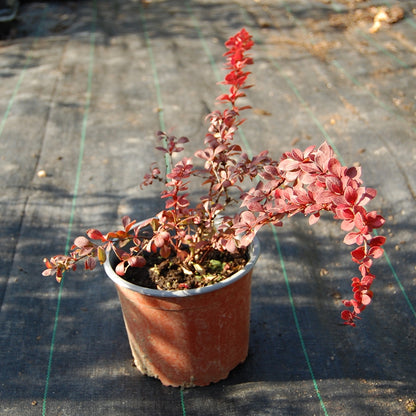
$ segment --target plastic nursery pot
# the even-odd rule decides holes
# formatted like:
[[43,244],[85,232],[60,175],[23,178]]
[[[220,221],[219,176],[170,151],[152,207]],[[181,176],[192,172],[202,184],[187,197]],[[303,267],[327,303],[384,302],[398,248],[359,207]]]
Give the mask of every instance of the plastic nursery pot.
[[116,285],[121,305],[127,333],[135,364],[142,374],[159,378],[163,385],[179,387],[204,386],[227,378],[230,371],[245,360],[248,354],[250,314],[251,280],[253,268],[259,256],[259,243],[256,238],[250,248],[250,260],[243,269],[223,281],[210,286],[196,289],[173,291],[155,290],[134,285],[120,278],[113,270],[118,261],[113,251],[109,252],[104,267],[107,274]]

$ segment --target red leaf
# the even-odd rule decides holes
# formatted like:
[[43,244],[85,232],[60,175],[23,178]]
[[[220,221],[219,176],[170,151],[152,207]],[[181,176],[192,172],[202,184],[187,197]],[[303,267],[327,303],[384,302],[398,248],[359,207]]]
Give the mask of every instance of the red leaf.
[[361,262],[365,257],[366,255],[365,248],[362,246],[361,246],[352,251],[351,254],[354,260],[358,261],[356,262]]
[[91,239],[96,240],[106,241],[106,240],[103,235],[99,230],[93,229],[88,229],[86,233]]
[[375,246],[381,246],[385,244],[386,238],[387,237],[381,236],[377,236],[373,238],[371,238],[373,239],[369,242],[370,246],[374,247]]

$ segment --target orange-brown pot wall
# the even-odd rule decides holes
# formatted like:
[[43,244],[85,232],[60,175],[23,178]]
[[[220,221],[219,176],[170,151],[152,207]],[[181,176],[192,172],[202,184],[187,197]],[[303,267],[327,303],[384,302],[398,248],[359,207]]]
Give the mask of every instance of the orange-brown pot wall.
[[189,387],[194,386],[202,386],[225,379],[231,370],[246,359],[248,350],[250,313],[251,269],[248,273],[235,282],[212,292],[185,297],[170,298],[156,297],[145,295],[116,284],[119,295],[128,336],[136,366],[142,373],[159,378],[164,385]]

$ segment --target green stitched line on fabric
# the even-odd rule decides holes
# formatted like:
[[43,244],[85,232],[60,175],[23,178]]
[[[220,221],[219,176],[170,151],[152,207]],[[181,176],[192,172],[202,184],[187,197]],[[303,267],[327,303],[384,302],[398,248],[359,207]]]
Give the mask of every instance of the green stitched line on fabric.
[[[385,249],[384,252],[384,257],[402,293],[405,299],[408,306],[412,312],[415,318],[416,318],[416,312],[415,308],[411,302],[401,281],[397,274],[387,253]],[[379,235],[377,231],[378,230],[373,231],[376,236]]]
[[[5,124],[10,112],[14,102],[16,96],[26,74],[28,67],[32,60],[32,56],[30,54],[26,59],[21,73],[14,89],[11,97],[8,103],[7,107],[0,124],[0,137],[4,129]],[[43,27],[44,21],[48,7],[45,7],[41,16],[41,19],[37,30],[35,34],[35,41],[37,40]]]
[[410,65],[403,61],[385,48],[377,42],[370,36],[360,29],[359,28],[356,32],[361,36],[366,39],[367,42],[372,45],[381,52],[387,56],[395,62],[400,66],[406,69],[410,69],[411,67]]
[[[162,97],[159,78],[152,48],[149,35],[148,33],[146,19],[141,2],[139,2],[139,13],[141,22],[143,26],[143,33],[148,54],[151,65],[152,72],[156,94],[157,103],[158,107],[158,114],[160,130],[164,132],[166,131],[164,116],[163,102]],[[165,160],[166,172],[170,172],[172,168],[170,159],[168,154],[165,154],[164,158]],[[163,146],[167,149],[167,143],[165,138],[163,141]]]
[[182,416],[186,416],[186,411],[184,397],[184,391],[182,387],[180,390],[181,407],[182,411]]
[[190,4],[190,0],[186,0],[186,8],[189,15],[193,23],[199,39],[208,58],[212,69],[218,81],[221,81],[222,79],[220,71],[218,69],[216,62],[206,41],[203,35],[198,22],[193,12],[192,7]]
[[287,273],[284,260],[279,241],[277,232],[276,227],[272,226],[272,230],[275,242],[279,256],[282,270],[284,277],[289,299],[294,320],[301,346],[312,380],[316,394],[320,402],[321,407],[325,415],[328,416],[328,413],[320,393],[316,378],[315,377],[304,340],[298,319],[295,306]]
[[[93,19],[90,40],[89,66],[88,73],[86,101],[84,108],[84,112],[82,124],[80,147],[77,166],[71,209],[65,248],[65,253],[69,253],[72,228],[74,220],[80,180],[82,163],[84,152],[86,137],[87,122],[89,113],[91,97],[92,81],[94,62],[97,12],[97,1],[93,0],[94,9],[93,10]],[[42,408],[42,416],[46,416],[46,408],[53,358],[58,323],[64,282],[64,277],[60,284],[55,315],[54,324],[50,347],[49,356]]]
[[31,60],[31,59],[30,55],[27,59],[23,69],[20,75],[17,83],[12,94],[12,96],[10,99],[7,107],[1,122],[0,125],[0,137],[2,133],[3,132],[6,121],[13,105],[16,96],[24,77],[28,66]]

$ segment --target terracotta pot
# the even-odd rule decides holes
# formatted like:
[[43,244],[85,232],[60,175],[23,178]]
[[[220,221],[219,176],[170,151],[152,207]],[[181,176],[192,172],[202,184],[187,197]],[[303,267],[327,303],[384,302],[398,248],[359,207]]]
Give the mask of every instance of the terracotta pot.
[[116,274],[113,269],[118,262],[113,252],[109,253],[104,267],[107,274],[115,283],[119,296],[130,345],[136,366],[144,374],[159,378],[164,385],[185,387],[202,386],[227,378],[230,371],[245,360],[248,354],[250,311],[251,277],[253,268],[259,256],[259,244],[257,238],[250,248],[250,259],[245,268],[222,282],[203,288],[175,291],[163,291],[140,287],[125,281]]

